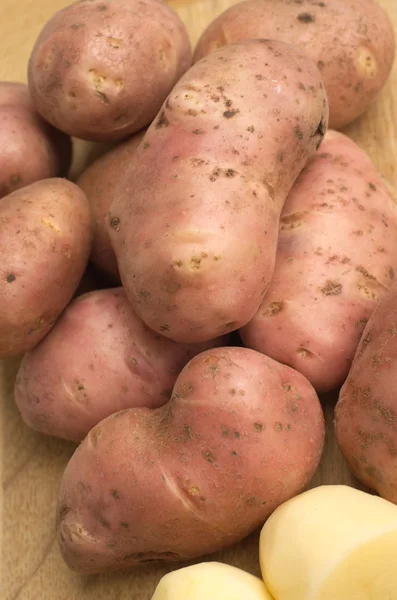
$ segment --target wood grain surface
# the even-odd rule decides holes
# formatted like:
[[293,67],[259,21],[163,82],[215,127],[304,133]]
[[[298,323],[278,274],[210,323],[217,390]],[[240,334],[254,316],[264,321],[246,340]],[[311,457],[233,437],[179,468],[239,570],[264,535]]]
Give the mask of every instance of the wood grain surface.
[[[149,600],[159,579],[170,567],[151,566],[117,574],[83,577],[70,572],[62,561],[55,541],[54,514],[58,488],[63,469],[75,448],[73,444],[42,436],[30,430],[22,423],[13,401],[13,384],[18,364],[14,361],[0,363],[0,422],[1,430],[0,461],[3,494],[0,493],[0,530],[1,550],[0,573],[0,599],[6,600]],[[45,21],[58,9],[68,4],[68,0],[0,0],[0,80],[25,81],[27,61],[35,39]],[[345,131],[369,153],[377,166],[393,185],[397,185],[397,63],[390,80],[377,101],[366,114]],[[327,420],[327,442],[321,466],[311,485],[339,483],[357,485],[349,474],[336,445],[332,425],[333,408],[336,398],[335,394],[322,399]],[[235,2],[230,0],[171,0],[172,4],[186,24],[194,44],[209,21]],[[238,566],[255,574],[259,574],[258,551],[258,534],[255,533],[238,545],[214,556],[219,560]],[[77,142],[74,173],[81,170],[89,145]],[[380,0],[380,4],[387,9],[397,30],[397,0]]]

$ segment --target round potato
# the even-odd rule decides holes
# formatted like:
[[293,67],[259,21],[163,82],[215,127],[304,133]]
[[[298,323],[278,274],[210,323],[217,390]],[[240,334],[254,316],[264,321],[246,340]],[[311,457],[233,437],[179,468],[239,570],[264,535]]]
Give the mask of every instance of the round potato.
[[107,418],[92,430],[75,452],[63,475],[58,504],[58,538],[63,556],[70,567],[81,572],[95,572],[121,569],[151,561],[175,561],[189,559],[214,551],[237,542],[263,523],[278,505],[303,490],[315,472],[321,456],[324,442],[324,421],[321,406],[313,388],[302,375],[254,351],[243,348],[218,348],[201,353],[189,362],[178,377],[169,403],[157,409],[137,408],[119,412]]
[[329,127],[338,129],[354,120],[367,109],[387,80],[394,60],[395,42],[393,27],[387,14],[375,0],[332,0],[321,2],[317,0],[249,0],[236,4],[224,12],[206,29],[197,45],[194,56],[196,62],[212,51],[226,44],[248,39],[265,38],[277,39],[300,47],[317,65],[321,72],[328,97],[330,108]]
[[120,282],[120,279],[117,262],[110,240],[106,222],[106,218],[113,196],[133,158],[136,150],[145,132],[139,132],[126,141],[107,152],[92,163],[76,181],[86,195],[90,204],[94,230],[94,237],[91,255],[91,261],[99,268],[111,276],[114,281]]
[[227,342],[223,337],[212,342],[196,345],[180,345],[153,332],[134,314],[122,288],[93,291],[79,297],[69,305],[52,330],[35,348],[24,356],[17,377],[15,387],[15,400],[25,422],[42,433],[80,442],[96,424],[109,415],[122,409],[141,406],[155,408],[167,403],[177,377],[184,366],[193,356],[206,349]]
[[36,181],[61,175],[66,175],[70,166],[71,158],[71,142],[70,138],[52,127],[42,119],[34,109],[27,86],[21,83],[5,82],[0,82],[0,198]]
[[154,118],[162,103],[174,84],[191,64],[191,47],[186,29],[173,9],[160,0],[81,0],[59,11],[49,20],[39,35],[30,57],[28,73],[29,86],[36,108],[45,119],[64,132],[84,139],[102,141],[122,139],[146,126]]
[[327,127],[328,106],[319,70],[299,49],[281,42],[257,40],[226,46],[192,67],[175,86],[155,121],[150,126],[114,196],[109,212],[108,226],[123,285],[136,313],[154,330],[179,342],[198,342],[214,338],[243,326],[253,317],[272,278],[275,260],[280,212],[293,182],[320,145]]
[[0,358],[7,358],[19,355],[34,347],[47,333],[73,296],[86,267],[91,247],[92,229],[88,201],[78,186],[64,179],[47,179],[32,184],[8,195],[0,203]]

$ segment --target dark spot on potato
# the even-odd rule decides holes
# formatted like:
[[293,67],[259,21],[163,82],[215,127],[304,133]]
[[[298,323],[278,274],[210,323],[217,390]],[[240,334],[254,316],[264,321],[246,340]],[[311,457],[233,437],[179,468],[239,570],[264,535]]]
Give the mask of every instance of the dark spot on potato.
[[256,422],[253,425],[254,429],[258,432],[262,432],[264,428],[264,425],[262,423]]
[[106,10],[108,9],[106,8],[108,8],[106,4],[101,4],[103,5],[99,5],[97,8],[98,11],[102,12]]
[[296,125],[294,128],[294,132],[296,136],[299,140],[302,140],[303,138],[303,133],[299,125]]
[[155,124],[156,129],[165,128],[163,127],[168,127],[170,123],[169,122],[168,118],[166,117],[165,112],[166,111],[162,110],[156,122],[156,126]]
[[236,439],[240,438],[240,433],[238,431],[234,430],[233,432],[234,436]]
[[16,277],[14,273],[9,273],[6,279],[7,283],[11,283],[15,281]]
[[193,438],[192,429],[190,425],[184,425],[184,432],[186,436],[187,437],[191,439]]
[[311,351],[306,348],[302,347],[300,347],[297,351],[298,356],[302,358],[313,358],[314,356],[314,355]]
[[72,509],[69,506],[65,505],[64,505],[60,508],[58,516],[60,522],[61,521],[62,521]]
[[291,385],[287,383],[283,383],[283,387],[285,391],[291,391]]
[[150,147],[150,143],[145,141],[143,145],[143,149],[145,150],[149,148]]
[[117,233],[120,229],[120,218],[116,217],[112,217],[110,216],[109,224]]
[[165,325],[161,325],[159,328],[161,332],[165,332],[170,331],[170,328],[168,324],[163,324]]
[[127,529],[129,526],[127,522],[125,521],[121,521],[120,523],[123,528]]
[[297,20],[301,22],[302,23],[311,23],[315,21],[315,17],[312,14],[308,13],[302,13],[298,15]]
[[248,506],[258,507],[259,505],[257,500],[255,496],[250,496],[247,500],[246,502]]
[[335,280],[327,280],[324,286],[319,288],[324,295],[329,296],[336,296],[341,294],[342,292],[342,284]]
[[223,437],[228,437],[230,436],[230,432],[226,427],[222,425],[221,428],[221,432]]
[[274,316],[278,314],[282,311],[284,304],[281,300],[277,302],[273,302],[268,305],[263,313],[262,312],[263,316]]
[[69,26],[74,30],[76,30],[82,27],[85,27],[85,24],[84,23],[78,24],[80,23],[76,23]]
[[324,69],[325,63],[321,60],[320,59],[317,63],[317,66],[320,71]]
[[275,427],[276,431],[282,431],[283,429],[283,427],[281,423],[280,422],[276,422]]
[[363,337],[361,342],[358,354],[358,356],[362,356],[364,353],[366,349],[371,342],[372,340],[372,332],[371,330],[366,333],[365,337]]
[[323,138],[326,132],[326,123],[324,118],[322,117],[319,123],[315,132],[312,137],[319,135]]
[[237,457],[238,455],[239,454],[235,451],[232,451],[232,455],[233,457]]
[[19,185],[21,182],[22,184],[22,178],[20,174],[14,174],[10,177],[9,181],[12,187]]
[[191,132],[195,135],[200,135],[204,133],[203,130],[199,129],[196,129]]
[[255,129],[255,127],[253,126],[249,126],[247,129],[248,132],[253,133],[254,133]]
[[368,185],[371,190],[376,191],[377,189],[377,188],[371,181]]
[[120,498],[119,492],[115,489],[112,489],[110,492],[112,496],[115,500],[119,500]]
[[95,94],[97,96],[106,104],[109,104],[110,102],[109,98],[108,97],[105,93],[98,91],[96,91]]
[[214,455],[209,451],[205,451],[207,452],[202,452],[202,457],[210,463],[212,463],[216,460]]
[[223,111],[223,116],[227,119],[229,119],[233,117],[240,112],[239,109],[230,109],[232,110],[228,110],[224,112]]
[[367,279],[375,281],[376,279],[373,275],[368,272],[362,265],[358,265],[356,268],[356,271],[360,273]]
[[307,211],[301,211],[303,212],[298,212],[285,216],[280,219],[280,227],[281,231],[290,230],[300,227],[303,223],[303,218],[307,215]]
[[395,275],[395,272],[393,268],[391,266],[388,270],[388,274],[390,279],[394,279]]

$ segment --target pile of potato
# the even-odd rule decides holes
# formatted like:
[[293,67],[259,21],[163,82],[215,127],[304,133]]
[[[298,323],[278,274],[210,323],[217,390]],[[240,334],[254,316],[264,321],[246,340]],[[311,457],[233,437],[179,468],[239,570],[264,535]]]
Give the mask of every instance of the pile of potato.
[[[188,34],[177,14],[161,0],[82,0],[56,13],[41,31],[28,62],[28,84],[0,82],[0,358],[22,357],[15,385],[15,400],[24,421],[40,432],[80,443],[65,470],[59,492],[57,531],[61,553],[69,567],[83,573],[117,570],[148,562],[192,560],[231,545],[261,526],[260,558],[264,582],[226,565],[203,563],[165,576],[152,600],[309,600],[397,598],[397,582],[390,557],[397,552],[397,403],[394,391],[397,345],[397,209],[395,193],[364,151],[338,130],[365,112],[387,80],[394,60],[394,34],[388,17],[374,0],[249,0],[236,4],[207,27],[192,55]],[[318,467],[324,447],[324,417],[318,394],[342,388],[335,413],[335,431],[341,450],[355,475],[382,498],[337,485],[305,491]],[[67,179],[72,157],[71,137],[103,143],[75,182]]]

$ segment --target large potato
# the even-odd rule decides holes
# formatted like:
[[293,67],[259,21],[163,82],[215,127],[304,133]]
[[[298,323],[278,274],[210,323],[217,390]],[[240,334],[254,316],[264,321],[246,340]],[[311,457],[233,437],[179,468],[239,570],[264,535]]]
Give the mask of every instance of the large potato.
[[107,140],[122,139],[146,126],[155,116],[173,85],[191,64],[191,48],[186,29],[173,9],[158,0],[83,0],[74,3],[55,14],[47,23],[41,32],[30,57],[28,74],[29,86],[36,108],[45,119],[66,133],[88,140]]
[[253,317],[273,274],[280,212],[288,192],[298,174],[320,145],[327,126],[328,107],[320,75],[314,64],[299,50],[284,43],[257,40],[225,47],[197,64],[178,82],[140,144],[110,207],[109,228],[123,284],[136,312],[151,328],[177,341],[192,342],[207,340],[241,327]]
[[375,0],[331,0],[323,2],[316,0],[248,0],[236,4],[219,16],[204,32],[195,50],[194,61],[198,60],[212,51],[226,44],[248,39],[265,38],[281,40],[298,46],[316,63],[322,75],[330,106],[330,127],[337,129],[354,120],[367,109],[385,83],[390,73],[395,53],[395,39],[392,25],[386,13]]
[[264,526],[260,538],[260,558],[263,577],[269,590],[276,600],[395,600],[397,589],[397,574],[395,569],[397,546],[397,507],[382,499],[347,486],[336,485],[317,487],[288,501],[276,509]]
[[78,298],[71,303],[49,334],[31,351],[25,355],[17,376],[15,388],[15,401],[26,423],[42,433],[80,442],[96,424],[109,415],[122,409],[140,406],[155,408],[167,402],[179,372],[193,356],[208,348],[225,343],[224,337],[201,345],[181,345],[155,333],[142,323],[132,311],[122,288],[93,291]]
[[297,180],[284,206],[281,219],[275,271],[272,282],[256,315],[241,332],[244,344],[296,369],[307,377],[317,390],[323,392],[334,389],[343,383],[347,376],[365,324],[379,302],[396,279],[397,269],[397,207],[387,185],[367,155],[353,141],[339,133],[328,131],[320,152],[309,163]]
[[137,408],[123,411],[109,417],[94,428],[75,452],[63,475],[58,504],[58,538],[63,556],[70,567],[81,572],[92,572],[120,569],[147,562],[190,559],[234,543],[259,526],[279,504],[302,490],[310,480],[319,462],[324,442],[324,424],[321,406],[313,389],[301,374],[254,351],[242,348],[220,348],[201,353],[190,361],[178,377],[170,401],[159,409]]
[[106,225],[106,218],[114,192],[117,188],[132,160],[144,133],[140,132],[95,160],[82,174],[78,179],[77,183],[85,193],[89,201],[93,220],[94,234],[91,256],[91,261],[119,283],[120,280],[116,258],[110,242],[109,235]]
[[160,581],[151,600],[272,600],[262,580],[246,572],[230,565],[214,562],[204,562],[173,571],[165,575]]
[[356,477],[369,487],[374,489],[384,498],[397,504],[397,398],[396,394],[397,376],[396,360],[397,350],[397,283],[389,291],[383,301],[373,313],[365,329],[349,375],[341,391],[335,413],[335,431],[340,448]]
[[92,237],[91,221],[88,202],[83,192],[74,184],[63,179],[49,179],[27,186],[3,198],[0,205],[0,359],[19,355],[34,347],[51,328],[72,297],[84,272],[89,256]]
[[29,95],[28,87],[22,83],[6,82],[0,82],[0,198],[18,189],[36,181],[60,175],[66,175],[70,166],[71,156],[71,142],[69,137],[56,130],[47,123],[36,113]]

